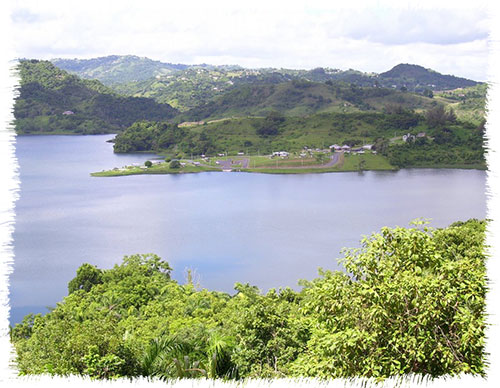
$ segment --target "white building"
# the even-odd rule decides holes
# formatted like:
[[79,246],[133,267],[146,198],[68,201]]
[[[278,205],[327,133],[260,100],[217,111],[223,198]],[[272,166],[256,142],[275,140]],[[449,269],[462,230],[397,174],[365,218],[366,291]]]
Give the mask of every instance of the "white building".
[[413,135],[409,133],[407,134],[402,136],[403,141],[407,142],[410,141],[414,141],[415,139],[415,135]]

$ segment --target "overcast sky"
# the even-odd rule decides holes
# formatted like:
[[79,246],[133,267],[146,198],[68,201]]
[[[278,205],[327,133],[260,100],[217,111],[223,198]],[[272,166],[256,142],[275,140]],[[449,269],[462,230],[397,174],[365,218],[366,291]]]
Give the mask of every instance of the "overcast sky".
[[[205,1],[177,0],[174,5],[167,1],[110,1],[52,1],[18,1],[12,6],[11,19],[15,50],[18,57],[49,59],[57,57],[72,58],[89,58],[114,54],[133,54],[167,62],[182,63],[238,64],[247,67],[273,67],[302,68],[327,67],[375,72],[384,72],[399,63],[414,63],[448,74],[452,74],[482,81],[487,79],[488,39],[490,23],[484,2],[478,1],[463,7],[445,2],[426,2],[427,6],[415,8],[408,2],[373,1],[369,2],[345,1],[342,9],[336,2],[310,1],[299,3],[290,1]],[[438,3],[442,8],[432,8],[432,3]]]

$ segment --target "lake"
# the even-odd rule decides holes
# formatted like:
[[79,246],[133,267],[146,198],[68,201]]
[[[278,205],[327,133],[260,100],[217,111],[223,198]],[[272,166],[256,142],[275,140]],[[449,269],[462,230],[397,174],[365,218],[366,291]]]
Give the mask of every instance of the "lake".
[[67,284],[75,275],[77,269],[84,261],[106,269],[121,261],[124,255],[154,252],[173,266],[173,278],[184,283],[186,268],[194,270],[202,287],[231,292],[235,282],[250,283],[265,291],[271,287],[290,286],[298,289],[297,280],[316,278],[318,267],[337,270],[341,247],[359,247],[360,238],[385,226],[405,226],[417,217],[431,218],[431,226],[443,227],[457,220],[486,217],[486,171],[449,169],[408,169],[395,172],[380,172],[273,175],[242,173],[209,173],[174,175],[146,175],[106,178],[90,177],[90,172],[146,161],[154,156],[145,154],[116,155],[112,153],[111,135],[92,136],[18,136],[16,146],[21,182],[20,198],[16,204],[16,220],[14,236],[15,269],[10,279],[11,301],[11,322],[19,322],[27,312],[44,312],[67,294]]

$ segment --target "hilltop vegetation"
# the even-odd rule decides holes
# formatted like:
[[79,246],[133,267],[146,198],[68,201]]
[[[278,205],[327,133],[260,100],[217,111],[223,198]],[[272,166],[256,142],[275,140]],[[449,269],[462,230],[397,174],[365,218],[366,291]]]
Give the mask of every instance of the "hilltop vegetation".
[[121,83],[137,81],[142,81],[151,78],[168,74],[180,70],[186,69],[189,66],[180,64],[165,63],[147,58],[129,55],[124,56],[113,55],[109,56],[90,59],[54,59],[50,61],[59,68],[67,71],[85,79],[93,79],[98,80],[106,85],[111,85],[117,83]]
[[131,377],[170,378],[203,377],[233,379],[307,376],[324,378],[351,377],[368,377],[381,378],[411,373],[435,377],[465,373],[485,375],[484,344],[484,315],[486,287],[484,245],[484,221],[457,222],[445,229],[387,227],[362,240],[362,250],[346,252],[341,261],[346,272],[320,270],[320,276],[312,281],[302,281],[300,292],[288,288],[261,293],[254,285],[236,283],[234,295],[199,288],[189,272],[185,284],[180,284],[170,278],[172,268],[154,254],[126,256],[122,264],[103,270],[89,264],[83,264],[68,285],[68,295],[46,315],[29,315],[11,330],[11,339],[17,352],[17,365],[21,374],[49,373],[57,375],[78,374],[104,379],[126,376]]
[[277,112],[271,112],[264,117],[250,117],[227,119],[185,127],[155,122],[138,122],[116,137],[115,142],[115,152],[123,152],[151,150],[158,152],[181,152],[187,155],[191,153],[196,155],[203,154],[211,155],[226,151],[233,155],[242,150],[253,155],[259,152],[264,155],[277,150],[300,151],[304,146],[324,148],[335,142],[352,145],[372,144],[380,137],[393,137],[395,132],[401,135],[410,129],[425,128],[423,116],[405,110],[399,115],[375,112],[341,113],[321,113],[306,117],[287,117]]
[[115,133],[129,126],[136,121],[142,119],[165,120],[175,115],[177,111],[168,105],[157,103],[151,99],[120,96],[96,80],[83,80],[56,67],[48,61],[22,60],[18,66],[20,77],[19,97],[15,100],[14,114],[17,133],[77,133],[84,134],[107,133]]
[[259,83],[272,84],[289,81],[294,78],[288,73],[267,72],[237,69],[227,69],[223,67],[191,67],[185,70],[166,76],[154,78],[140,82],[133,82],[114,85],[113,88],[119,93],[126,95],[138,96],[152,98],[159,102],[168,103],[181,111],[185,111],[222,94],[240,85]]
[[400,64],[386,72],[379,74],[379,78],[384,80],[384,82],[393,83],[397,86],[399,85],[404,86],[408,89],[421,92],[425,90],[447,90],[466,87],[477,86],[478,82],[450,75],[444,75],[430,69],[427,69],[419,65],[405,64]]
[[434,106],[432,99],[420,95],[398,91],[392,89],[373,87],[359,87],[353,84],[348,84],[341,82],[334,83],[328,81],[324,83],[301,80],[295,80],[276,84],[269,83],[246,85],[242,85],[190,110],[178,117],[187,121],[207,120],[233,116],[262,116],[272,111],[278,111],[287,116],[304,116],[319,112],[341,112],[380,111],[387,105],[397,104],[404,108],[421,110]]
[[477,82],[458,77],[446,75],[415,65],[401,64],[386,72],[380,74],[363,72],[351,69],[347,70],[319,67],[311,70],[274,68],[247,69],[237,66],[186,65],[166,63],[133,56],[110,56],[88,60],[52,60],[56,65],[84,78],[95,78],[110,86],[118,93],[131,96],[152,98],[161,103],[167,103],[182,111],[188,110],[240,85],[249,84],[273,84],[295,80],[302,80],[314,82],[343,82],[363,87],[403,88],[409,91],[423,93],[427,91],[444,90],[474,86]]
[[485,84],[480,84],[472,87],[462,88],[447,91],[435,92],[435,98],[436,100],[454,109],[457,116],[461,120],[470,122],[476,125],[484,125],[485,118],[487,85]]
[[[286,116],[276,111],[271,111],[263,117],[239,117],[195,123],[191,125],[181,126],[159,122],[137,122],[115,138],[114,152],[150,151],[180,157],[223,154],[235,155],[239,152],[252,155],[259,154],[263,155],[280,150],[298,153],[306,147],[324,149],[333,144],[346,144],[352,147],[358,147],[368,144],[373,144],[373,150],[385,157],[390,165],[398,167],[442,167],[485,168],[484,152],[482,143],[484,126],[462,121],[458,119],[452,110],[446,110],[443,105],[436,105],[421,114],[396,104],[386,106],[382,112],[372,111],[352,111],[348,113],[318,113],[307,116]],[[410,134],[408,141],[403,141],[402,136]]]

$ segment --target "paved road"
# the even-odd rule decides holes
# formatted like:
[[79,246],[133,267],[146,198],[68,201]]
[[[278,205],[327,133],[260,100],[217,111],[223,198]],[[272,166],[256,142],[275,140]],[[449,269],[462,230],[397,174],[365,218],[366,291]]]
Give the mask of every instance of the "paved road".
[[[338,163],[340,156],[341,153],[335,152],[331,157],[329,161],[325,164],[317,165],[295,166],[278,166],[279,169],[296,169],[327,168],[332,167],[337,163]],[[274,168],[276,167],[264,166],[260,167],[256,167],[258,168],[267,169]]]
[[335,165],[338,162],[340,153],[338,152],[334,152],[332,156],[330,161],[324,165],[320,166],[323,167],[331,167]]
[[233,168],[237,168],[239,169],[244,168],[248,168],[249,162],[249,158],[241,158],[243,159],[234,160],[230,159],[224,160],[220,160],[219,163],[219,167],[224,170],[232,170]]

